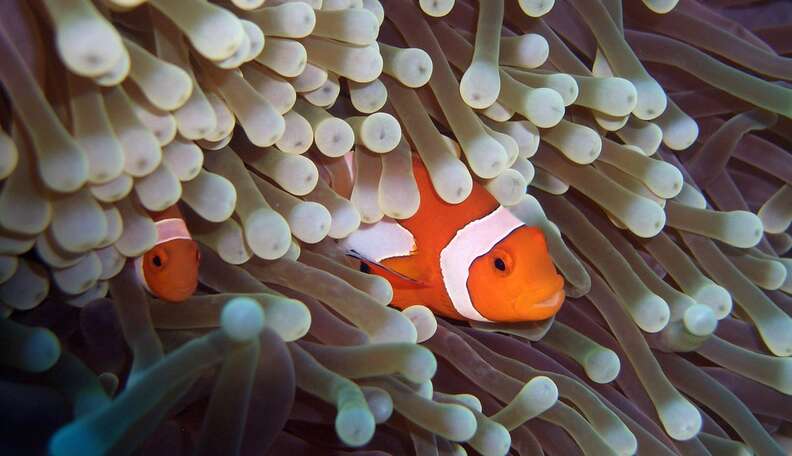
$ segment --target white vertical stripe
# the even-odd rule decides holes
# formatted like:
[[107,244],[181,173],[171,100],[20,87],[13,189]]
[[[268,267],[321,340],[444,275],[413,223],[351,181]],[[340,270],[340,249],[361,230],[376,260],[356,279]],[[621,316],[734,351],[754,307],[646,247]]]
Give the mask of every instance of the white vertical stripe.
[[500,205],[496,210],[480,219],[471,222],[459,230],[446,247],[440,253],[440,266],[445,287],[455,309],[458,313],[469,320],[482,321],[486,322],[490,321],[479,313],[473,305],[467,286],[469,271],[473,261],[480,256],[485,254],[517,228],[524,224],[507,209]]
[[409,255],[415,249],[415,238],[408,230],[392,219],[385,217],[379,222],[372,224],[362,224],[360,228],[338,243],[347,252],[354,252],[366,259],[378,263],[387,258]]
[[133,263],[136,274],[140,283],[144,288],[148,292],[153,295],[153,292],[148,285],[143,267],[143,262],[144,256],[142,255],[135,258]]
[[[152,248],[169,241],[177,239],[181,239],[192,240],[191,236],[183,219],[179,218],[161,219],[155,223],[157,231],[157,240]],[[139,280],[142,285],[149,293],[154,294],[148,285],[143,267],[144,255],[135,258],[134,263],[134,267]]]
[[188,240],[192,239],[184,220],[180,218],[161,219],[155,223],[157,230],[157,241],[154,245],[158,245],[176,239],[184,239]]

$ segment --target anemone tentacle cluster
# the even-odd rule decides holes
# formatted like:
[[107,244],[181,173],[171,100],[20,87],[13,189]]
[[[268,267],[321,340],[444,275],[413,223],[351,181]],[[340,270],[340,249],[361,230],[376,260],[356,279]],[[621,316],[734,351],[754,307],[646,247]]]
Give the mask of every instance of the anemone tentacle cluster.
[[[68,455],[141,454],[260,455],[264,454],[573,455],[784,455],[792,450],[792,246],[792,5],[782,0],[222,0],[8,0],[0,3],[0,362],[0,453]],[[566,303],[552,320],[508,324],[445,320],[421,304],[401,311],[389,306],[394,291],[384,278],[362,272],[335,242],[382,218],[407,219],[417,212],[421,200],[412,169],[412,153],[424,162],[437,195],[449,204],[463,203],[477,181],[526,225],[542,228],[553,261],[565,280]],[[178,204],[200,251],[199,291],[182,303],[165,302],[144,291],[133,262],[158,242],[153,214]],[[332,179],[350,160],[355,172],[351,182]]]

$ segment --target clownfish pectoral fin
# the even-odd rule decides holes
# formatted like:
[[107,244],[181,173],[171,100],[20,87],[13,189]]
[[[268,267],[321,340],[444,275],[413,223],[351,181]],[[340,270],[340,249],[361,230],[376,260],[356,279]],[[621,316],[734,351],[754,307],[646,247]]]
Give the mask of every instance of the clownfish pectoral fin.
[[428,287],[428,284],[405,275],[379,263],[370,260],[365,258],[353,251],[348,254],[350,256],[360,261],[362,271],[378,275],[389,281],[394,288],[411,289],[415,289]]
[[384,267],[405,277],[408,277],[415,281],[425,284],[434,283],[431,268],[426,266],[432,262],[431,253],[419,250],[415,250],[411,255],[399,256],[384,259],[380,262]]

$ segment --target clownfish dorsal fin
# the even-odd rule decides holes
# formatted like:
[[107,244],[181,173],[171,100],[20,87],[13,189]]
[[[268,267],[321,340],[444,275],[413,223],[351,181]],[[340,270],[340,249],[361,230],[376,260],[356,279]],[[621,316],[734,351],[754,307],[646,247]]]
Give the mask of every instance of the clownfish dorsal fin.
[[184,219],[183,215],[177,204],[175,204],[160,211],[152,212],[148,212],[153,221],[156,222],[167,219]]
[[[499,205],[482,185],[474,185],[469,196],[462,203],[452,204],[445,201],[436,193],[427,168],[419,158],[413,155],[413,171],[420,194],[420,206],[417,212],[412,217],[398,222],[406,229],[410,231],[418,241],[419,247],[427,258],[436,258],[456,234],[461,229],[468,224],[485,216],[494,211]],[[421,264],[430,264],[422,261]]]
[[343,197],[349,199],[352,191],[354,178],[354,166],[350,165],[352,158],[352,153],[350,152],[340,157],[328,157],[318,153],[312,153],[311,157],[317,165],[320,177],[337,193]]

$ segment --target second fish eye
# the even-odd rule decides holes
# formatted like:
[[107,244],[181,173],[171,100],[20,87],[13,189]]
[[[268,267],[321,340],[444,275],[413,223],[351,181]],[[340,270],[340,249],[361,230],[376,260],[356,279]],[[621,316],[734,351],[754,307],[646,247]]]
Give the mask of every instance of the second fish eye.
[[156,267],[161,267],[162,265],[162,261],[159,255],[157,255],[153,257],[152,262]]
[[494,264],[495,268],[501,271],[505,271],[506,269],[506,265],[502,258],[496,258],[494,262]]

